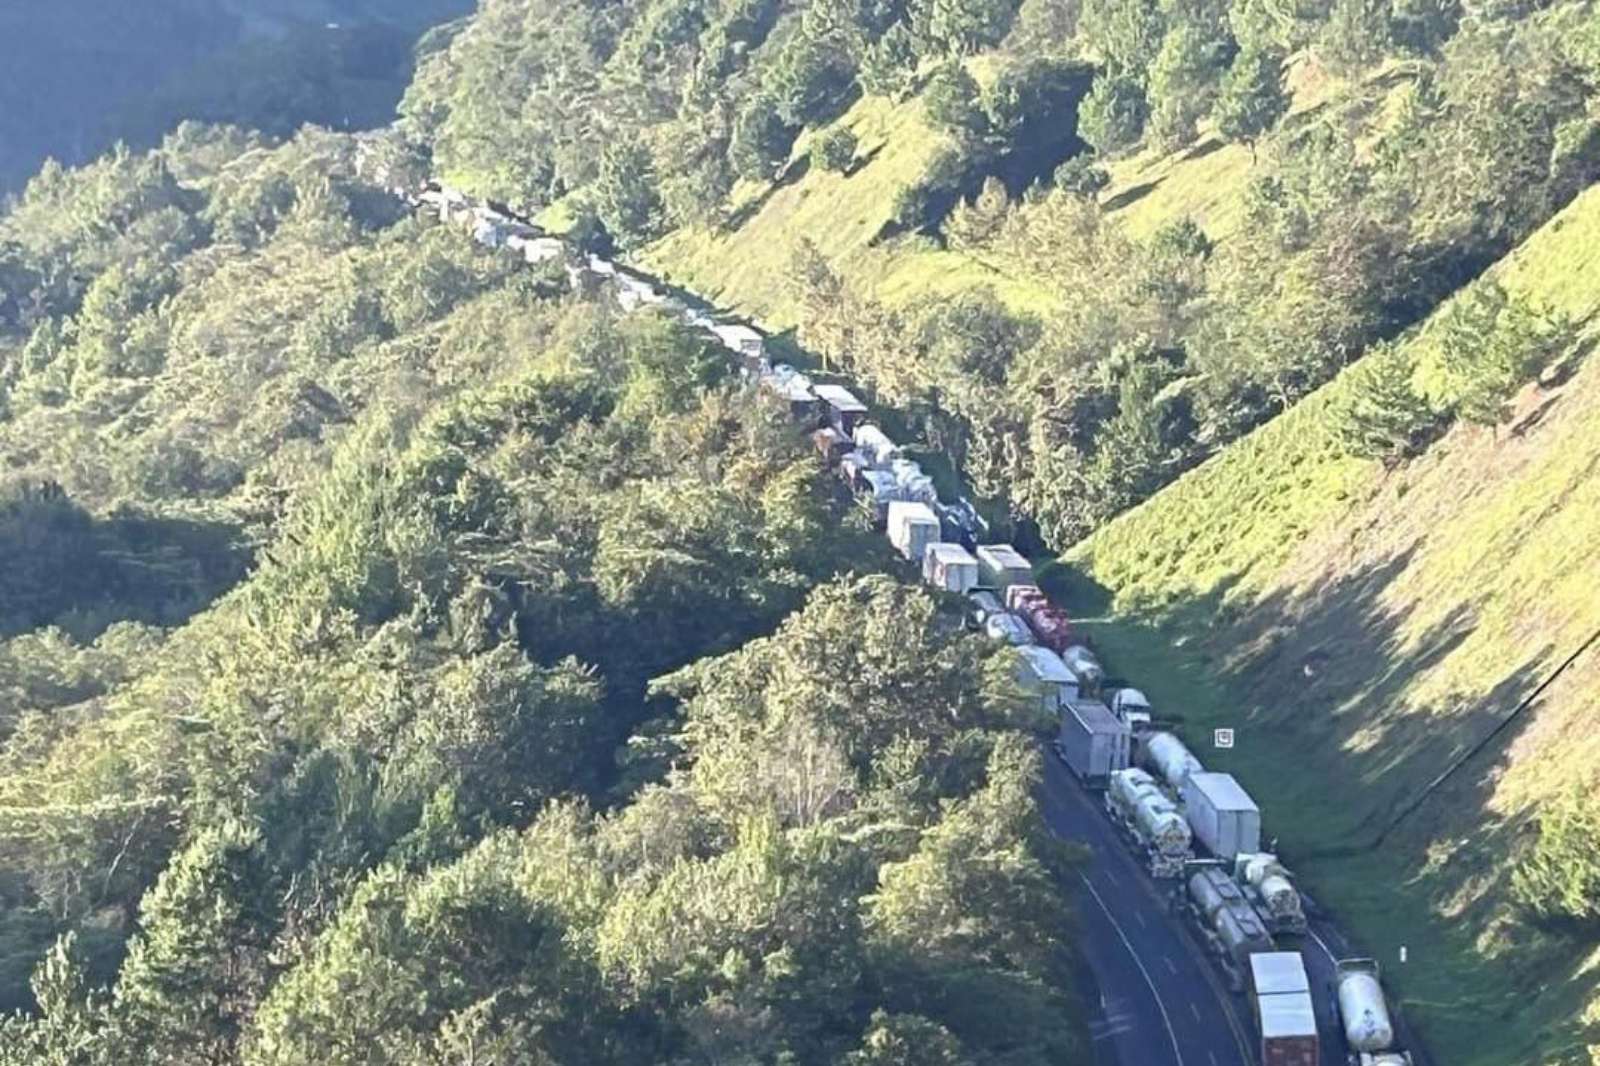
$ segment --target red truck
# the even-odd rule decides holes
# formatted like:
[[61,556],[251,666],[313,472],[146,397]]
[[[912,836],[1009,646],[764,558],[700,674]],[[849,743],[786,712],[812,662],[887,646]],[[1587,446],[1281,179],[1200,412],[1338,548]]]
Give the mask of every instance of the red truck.
[[1036,585],[1018,584],[1007,587],[1005,597],[1005,607],[1023,618],[1039,644],[1059,654],[1075,644],[1083,643],[1076,636],[1066,613],[1051,603],[1046,595]]

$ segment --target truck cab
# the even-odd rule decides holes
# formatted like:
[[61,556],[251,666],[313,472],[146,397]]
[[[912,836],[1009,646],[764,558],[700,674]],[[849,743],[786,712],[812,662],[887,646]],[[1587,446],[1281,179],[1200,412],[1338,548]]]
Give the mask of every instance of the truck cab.
[[1118,718],[1128,725],[1131,731],[1137,734],[1149,731],[1151,727],[1153,709],[1149,700],[1140,690],[1133,688],[1120,688],[1112,695],[1111,708]]

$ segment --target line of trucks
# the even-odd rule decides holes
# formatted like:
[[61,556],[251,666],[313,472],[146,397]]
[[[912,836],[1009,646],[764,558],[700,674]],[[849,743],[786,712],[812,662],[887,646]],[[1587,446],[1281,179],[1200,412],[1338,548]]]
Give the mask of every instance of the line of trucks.
[[[1032,564],[1009,544],[981,543],[988,529],[969,500],[942,503],[929,476],[868,418],[869,408],[841,385],[816,383],[795,368],[767,360],[764,334],[745,323],[720,321],[661,290],[642,274],[592,254],[583,257],[507,209],[431,182],[409,197],[413,206],[468,229],[476,243],[510,249],[532,265],[560,260],[574,288],[608,281],[625,311],[652,306],[676,314],[733,353],[746,377],[790,407],[823,457],[929,586],[968,598],[970,625],[1016,649],[1020,687],[1061,723],[1053,750],[1088,789],[1103,790],[1105,811],[1155,879],[1175,885],[1173,896],[1193,920],[1231,985],[1251,1000],[1262,1066],[1322,1066],[1311,989],[1300,950],[1280,950],[1276,938],[1296,938],[1309,928],[1292,875],[1272,852],[1262,850],[1260,809],[1230,774],[1208,771],[1174,732],[1157,728],[1152,704],[1139,689],[1108,684],[1098,657],[1067,616],[1034,581]],[[1410,1054],[1398,1047],[1376,961],[1354,958],[1335,962],[1334,999],[1349,1052],[1347,1066],[1413,1066]]]

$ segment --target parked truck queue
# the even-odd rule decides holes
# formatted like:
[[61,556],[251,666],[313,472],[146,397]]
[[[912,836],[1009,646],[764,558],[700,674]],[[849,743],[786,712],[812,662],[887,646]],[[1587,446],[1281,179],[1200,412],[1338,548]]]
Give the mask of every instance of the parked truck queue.
[[[517,254],[530,265],[559,266],[573,289],[608,287],[622,309],[660,308],[728,350],[749,384],[785,406],[831,469],[922,583],[963,600],[970,626],[1016,650],[1018,686],[1059,724],[1051,748],[1085,790],[1101,795],[1104,811],[1155,883],[1165,886],[1173,906],[1187,915],[1225,983],[1249,1001],[1259,1061],[1265,1066],[1351,1066],[1413,1066],[1412,1056],[1399,1045],[1377,962],[1362,958],[1336,960],[1333,988],[1312,988],[1299,945],[1307,927],[1304,903],[1290,870],[1263,842],[1261,809],[1233,775],[1208,770],[1174,729],[1157,726],[1163,720],[1142,690],[1111,682],[1090,642],[1036,581],[1031,562],[1012,545],[988,542],[988,528],[970,500],[941,501],[932,478],[871,417],[870,408],[842,384],[817,382],[795,367],[769,360],[766,336],[753,326],[696,309],[642,273],[600,256],[579,251],[505,208],[430,182],[419,190],[395,190],[415,207],[468,230],[477,243]],[[1339,1016],[1345,1048],[1320,1048],[1313,1002],[1325,995]]]

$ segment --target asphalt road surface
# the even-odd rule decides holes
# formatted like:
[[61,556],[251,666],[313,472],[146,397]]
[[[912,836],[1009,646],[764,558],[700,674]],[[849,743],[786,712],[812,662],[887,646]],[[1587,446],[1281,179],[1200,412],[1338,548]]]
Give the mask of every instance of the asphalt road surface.
[[1209,958],[1200,953],[1183,925],[1101,809],[1099,794],[1085,791],[1053,752],[1047,751],[1041,810],[1053,833],[1088,846],[1093,858],[1081,873],[1078,896],[1082,952],[1097,984],[1098,1002],[1091,1008],[1090,1031],[1100,1064],[1120,1066],[1255,1066],[1247,1014],[1240,1013],[1243,1000],[1226,992]]

